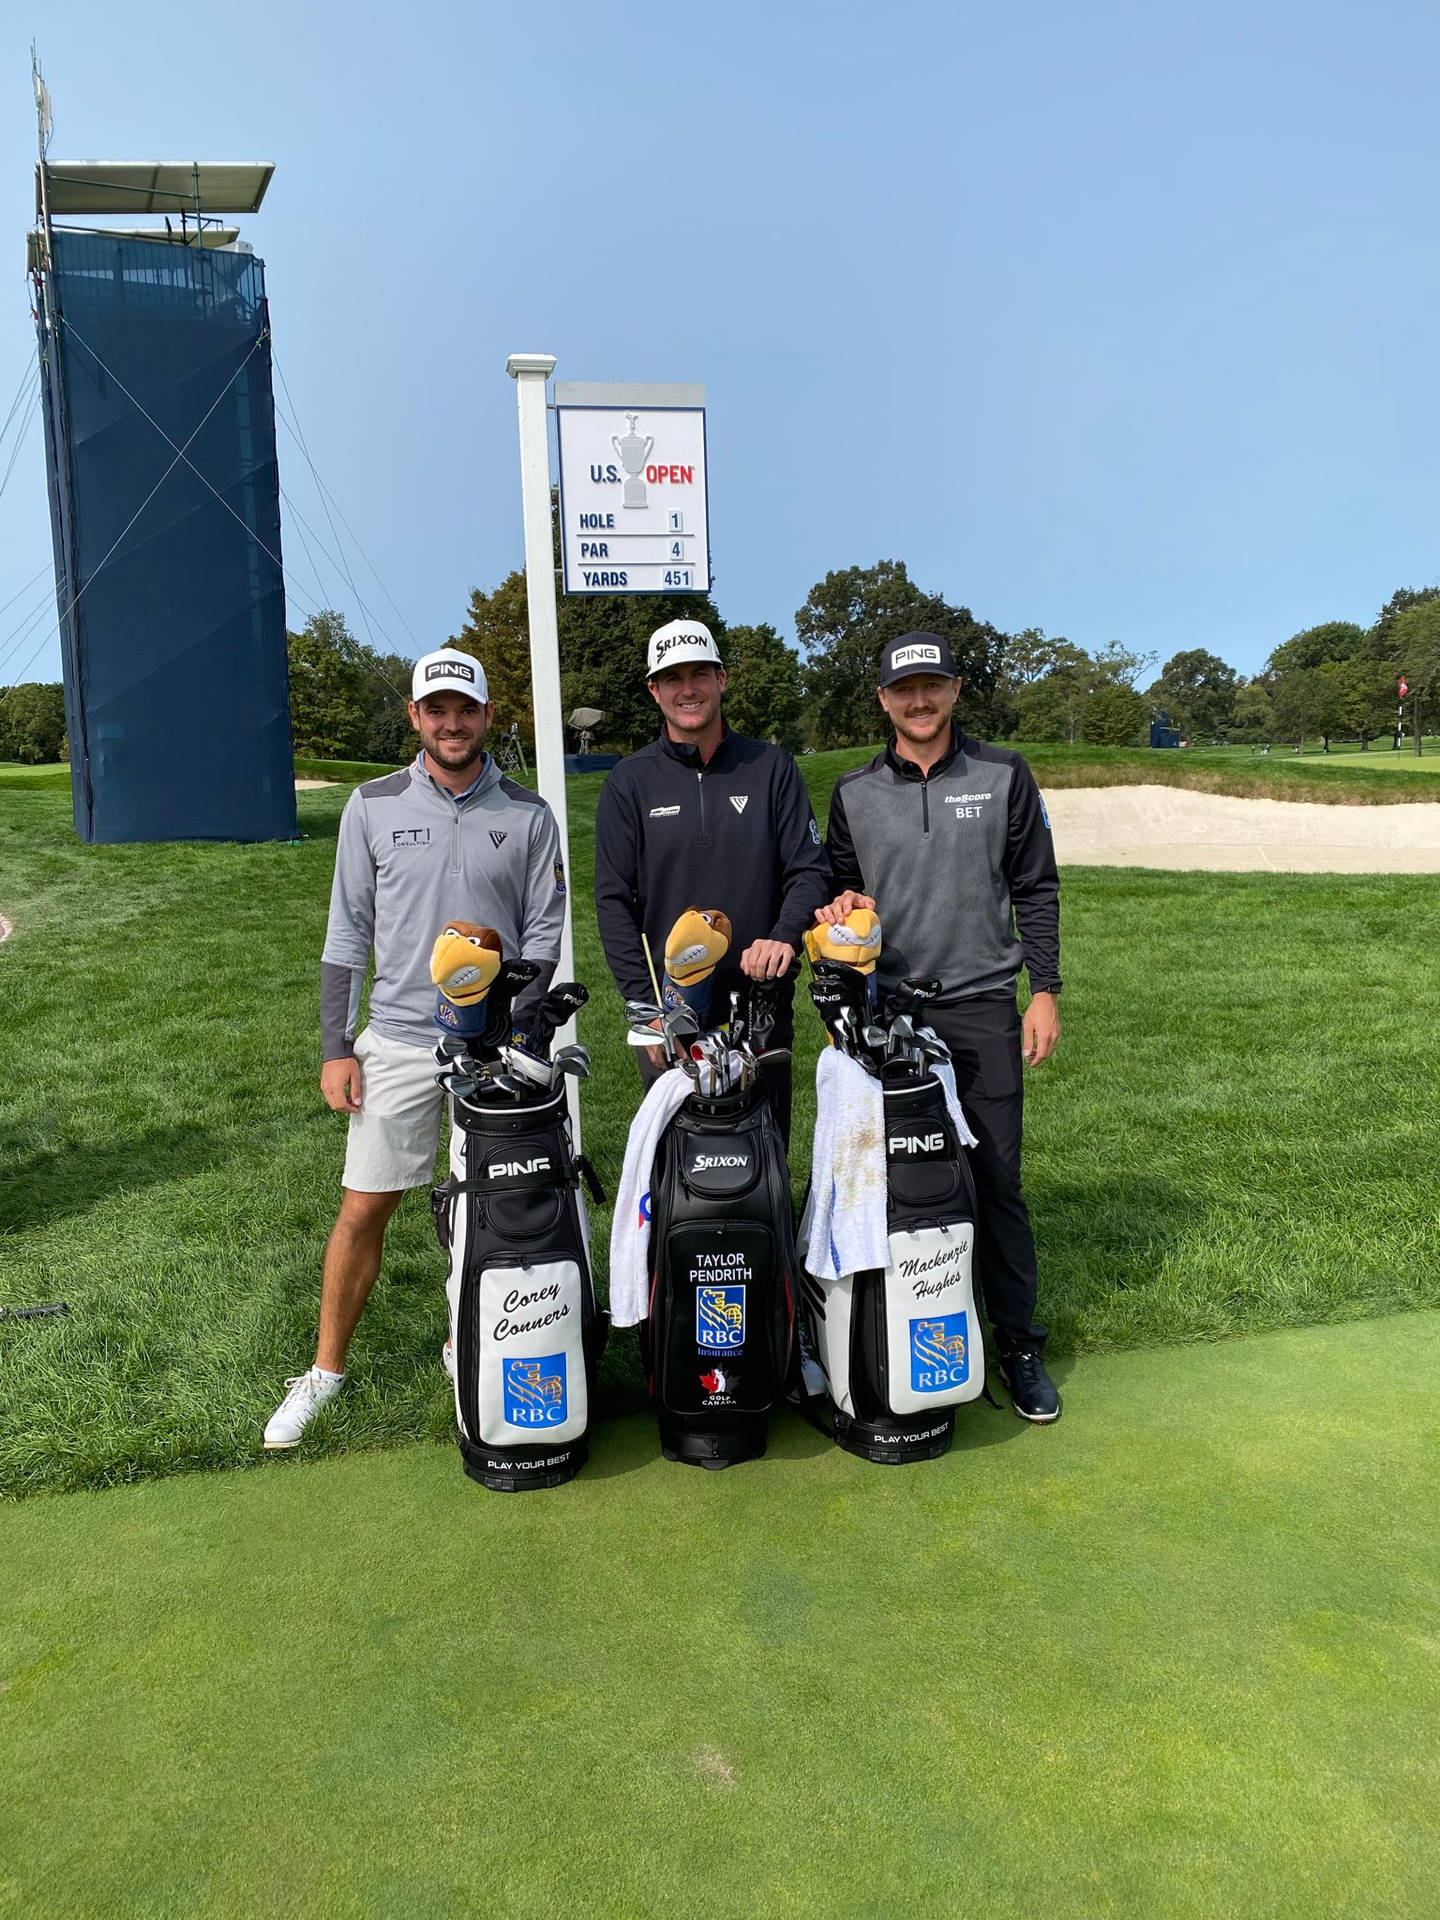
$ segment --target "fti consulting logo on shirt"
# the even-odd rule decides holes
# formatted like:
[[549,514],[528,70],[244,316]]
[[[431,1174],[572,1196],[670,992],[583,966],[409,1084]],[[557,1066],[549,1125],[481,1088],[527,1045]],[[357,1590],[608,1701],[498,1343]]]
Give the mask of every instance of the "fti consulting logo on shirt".
[[503,1383],[504,1417],[508,1424],[523,1427],[551,1427],[563,1424],[567,1417],[567,1389],[566,1356],[563,1352],[547,1356],[513,1357],[504,1362]]
[[745,1336],[745,1285],[700,1286],[696,1294],[696,1337],[698,1346],[709,1351],[735,1350],[743,1347]]
[[969,1377],[968,1315],[963,1311],[957,1314],[928,1316],[910,1319],[911,1390],[920,1393],[937,1393],[963,1385]]

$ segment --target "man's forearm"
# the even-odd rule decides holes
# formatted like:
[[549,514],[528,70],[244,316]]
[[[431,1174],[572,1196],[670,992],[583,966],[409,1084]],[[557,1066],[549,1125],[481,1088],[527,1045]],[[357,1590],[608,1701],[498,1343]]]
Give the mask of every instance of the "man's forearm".
[[333,963],[321,961],[320,1012],[322,1059],[327,1060],[347,1058],[352,1054],[364,972]]

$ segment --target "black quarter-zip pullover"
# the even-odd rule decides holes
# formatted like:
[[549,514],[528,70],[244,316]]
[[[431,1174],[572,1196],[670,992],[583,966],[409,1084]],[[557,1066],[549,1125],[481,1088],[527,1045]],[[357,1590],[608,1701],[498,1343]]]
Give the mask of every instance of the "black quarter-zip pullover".
[[787,751],[727,729],[713,756],[703,763],[696,746],[672,741],[667,734],[623,760],[607,777],[597,806],[595,886],[597,921],[607,962],[624,997],[647,1001],[654,997],[639,934],[644,931],[659,968],[666,938],[676,919],[689,907],[724,910],[733,924],[730,964],[756,939],[774,938],[797,948],[818,907],[832,896],[829,868],[800,771]]

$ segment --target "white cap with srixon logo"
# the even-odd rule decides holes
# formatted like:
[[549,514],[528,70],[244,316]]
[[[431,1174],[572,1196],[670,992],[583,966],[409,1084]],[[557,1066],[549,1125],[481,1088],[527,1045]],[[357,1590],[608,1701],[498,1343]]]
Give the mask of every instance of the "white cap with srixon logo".
[[466,694],[483,704],[488,702],[488,688],[484,671],[477,659],[455,649],[443,648],[422,656],[415,664],[412,679],[412,698],[417,704],[428,694],[454,691]]
[[647,678],[651,678],[664,669],[683,664],[703,662],[719,667],[723,664],[716,643],[708,628],[701,621],[681,618],[668,623],[650,636],[647,657]]

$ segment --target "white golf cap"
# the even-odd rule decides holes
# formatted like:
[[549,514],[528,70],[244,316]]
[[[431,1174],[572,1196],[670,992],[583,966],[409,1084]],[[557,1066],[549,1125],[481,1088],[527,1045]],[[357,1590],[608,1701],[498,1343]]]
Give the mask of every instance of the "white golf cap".
[[488,688],[485,673],[478,660],[470,655],[451,648],[443,648],[424,655],[415,662],[412,678],[412,699],[417,703],[428,694],[453,691],[464,693],[481,703],[488,703]]
[[684,664],[702,662],[719,667],[723,664],[715,641],[708,628],[702,622],[682,618],[672,621],[652,634],[649,641],[647,659],[647,678],[652,678],[663,669]]

